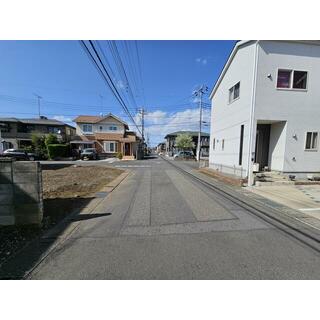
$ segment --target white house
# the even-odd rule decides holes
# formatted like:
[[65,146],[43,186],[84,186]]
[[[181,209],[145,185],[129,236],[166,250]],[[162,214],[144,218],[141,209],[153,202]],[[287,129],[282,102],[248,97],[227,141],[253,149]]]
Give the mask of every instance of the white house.
[[209,159],[210,167],[228,173],[243,177],[247,176],[249,185],[253,184],[253,170],[270,170],[302,177],[309,173],[320,173],[320,156],[319,143],[320,121],[320,41],[251,41],[237,42],[216,83],[211,93],[210,98],[212,102],[210,155]]

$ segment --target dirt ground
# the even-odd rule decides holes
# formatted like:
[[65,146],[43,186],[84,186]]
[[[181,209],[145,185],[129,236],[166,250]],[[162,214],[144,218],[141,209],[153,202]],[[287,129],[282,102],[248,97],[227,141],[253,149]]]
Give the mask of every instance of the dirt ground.
[[41,236],[47,230],[51,228],[62,220],[62,219],[75,210],[84,206],[93,198],[94,193],[98,191],[121,174],[124,170],[103,166],[77,166],[75,165],[58,169],[46,170],[42,170],[43,186],[43,196],[44,214],[41,226],[6,226],[0,227],[0,268],[8,259],[17,254],[31,241]]
[[124,171],[120,169],[102,166],[79,166],[75,165],[72,166],[54,170],[42,170],[43,188],[43,195],[44,199],[61,198],[84,197],[90,196],[91,194],[100,190],[104,186],[113,180]]

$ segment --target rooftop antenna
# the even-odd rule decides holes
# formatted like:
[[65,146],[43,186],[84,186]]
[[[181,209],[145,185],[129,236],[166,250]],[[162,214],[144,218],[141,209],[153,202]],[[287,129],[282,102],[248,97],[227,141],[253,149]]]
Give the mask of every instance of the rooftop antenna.
[[102,118],[103,114],[103,96],[100,94],[99,94],[101,106],[101,111],[100,115]]
[[35,93],[33,93],[35,97],[36,95],[38,102],[38,115],[40,119],[41,117],[41,110],[40,112],[41,108],[40,100],[43,99],[41,96]]

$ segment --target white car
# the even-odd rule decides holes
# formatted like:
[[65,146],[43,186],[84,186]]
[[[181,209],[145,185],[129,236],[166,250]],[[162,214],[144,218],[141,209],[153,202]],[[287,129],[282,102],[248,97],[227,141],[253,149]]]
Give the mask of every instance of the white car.
[[175,159],[173,160],[179,160],[190,159],[194,160],[195,158],[194,154],[190,151],[181,151],[176,154],[175,154],[173,158]]

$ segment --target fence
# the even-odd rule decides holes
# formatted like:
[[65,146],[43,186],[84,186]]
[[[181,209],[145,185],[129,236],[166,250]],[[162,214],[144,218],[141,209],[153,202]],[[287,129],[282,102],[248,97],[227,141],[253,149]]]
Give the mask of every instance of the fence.
[[233,175],[240,178],[245,178],[246,176],[246,171],[243,167],[231,166],[224,165],[215,163],[209,163],[209,167],[216,170],[221,172],[227,174]]
[[0,225],[29,224],[40,224],[42,220],[43,214],[42,185],[42,179],[40,163],[36,162],[14,161],[1,159],[0,162]]

